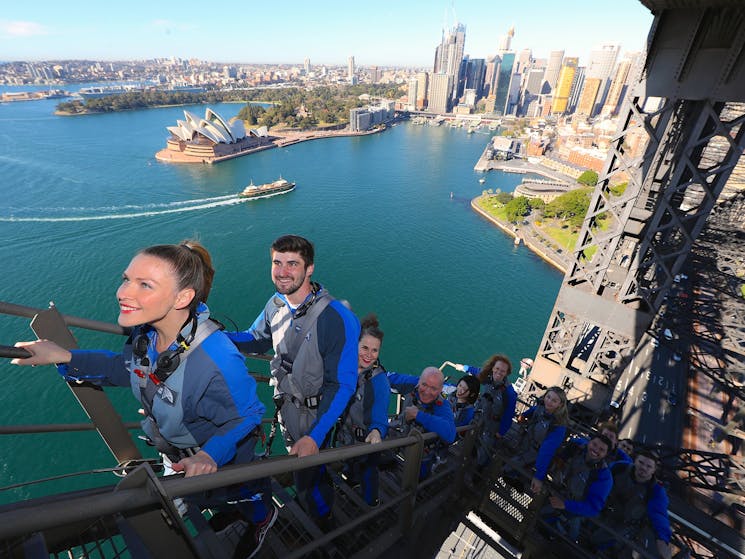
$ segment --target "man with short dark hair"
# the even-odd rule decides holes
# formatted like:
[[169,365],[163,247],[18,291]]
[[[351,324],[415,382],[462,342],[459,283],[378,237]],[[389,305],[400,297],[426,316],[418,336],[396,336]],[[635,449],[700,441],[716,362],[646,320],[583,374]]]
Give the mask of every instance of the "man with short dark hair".
[[564,445],[557,454],[550,471],[552,489],[548,504],[541,512],[544,520],[566,534],[573,541],[577,541],[582,518],[598,516],[613,486],[613,479],[605,459],[613,444],[603,434],[595,434],[588,442],[580,439],[571,440]]
[[[664,488],[655,476],[658,464],[657,454],[652,451],[643,448],[636,455],[633,464],[617,463],[612,466],[613,486],[605,507],[601,514],[600,520],[627,540],[634,541],[648,552],[654,553],[653,548],[662,559],[670,559],[671,555],[670,541],[672,534],[668,514],[668,498]],[[616,539],[608,530],[597,528],[592,535],[591,542],[596,549],[605,551],[615,557],[628,557],[631,553],[631,547]],[[655,543],[654,549],[651,542]]]
[[[274,402],[289,454],[301,457],[317,454],[328,442],[333,426],[345,409],[356,388],[358,360],[359,321],[347,307],[329,295],[323,287],[311,279],[314,271],[314,247],[307,239],[294,235],[285,235],[275,240],[271,247],[271,277],[277,291],[247,331],[227,333],[242,353],[264,353],[273,347],[274,353],[270,366],[275,386]],[[324,527],[330,524],[333,498],[333,491],[326,474],[325,465],[295,472],[295,484],[301,503]]]

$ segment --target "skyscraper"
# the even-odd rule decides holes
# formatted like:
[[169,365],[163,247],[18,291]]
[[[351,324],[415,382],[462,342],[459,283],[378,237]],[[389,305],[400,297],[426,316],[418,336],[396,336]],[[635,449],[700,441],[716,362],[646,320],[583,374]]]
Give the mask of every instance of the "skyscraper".
[[587,78],[597,78],[601,81],[595,104],[590,116],[597,114],[605,101],[606,96],[610,85],[610,77],[616,64],[616,62],[620,49],[620,45],[614,44],[604,44],[592,50],[585,74]]
[[498,50],[502,52],[511,51],[511,41],[515,33],[514,26],[508,30],[507,34],[500,38],[499,46]]
[[494,95],[499,68],[502,59],[497,55],[488,60],[486,64],[486,68],[482,96]]
[[497,82],[495,92],[495,112],[498,114],[506,114],[505,111],[508,99],[513,72],[513,68],[515,59],[515,52],[505,52],[500,54],[501,62],[497,78]]
[[426,72],[419,72],[416,74],[417,84],[417,90],[416,105],[417,109],[423,109],[427,107],[427,95],[429,84],[429,74]]
[[606,115],[616,115],[619,110],[629,86],[636,78],[636,74],[631,69],[636,66],[636,62],[639,57],[639,53],[627,53],[618,64],[611,83],[601,114]]
[[306,75],[308,75],[309,74],[311,70],[311,66],[310,59],[306,57],[304,61],[304,70]]
[[444,30],[441,43],[436,49],[433,71],[434,74],[443,74],[451,76],[452,86],[451,95],[453,98],[457,97],[459,83],[462,81],[463,76],[461,70],[464,53],[466,29],[465,25],[456,22],[452,29],[445,34]]
[[428,109],[433,112],[440,113],[445,113],[449,112],[451,105],[451,100],[453,85],[453,76],[442,73],[433,73],[430,77],[428,100]]
[[348,59],[347,74],[347,76],[350,82],[354,82],[355,72],[355,63],[354,56],[350,56]]
[[416,77],[411,77],[408,81],[408,94],[407,96],[408,100],[409,110],[416,110],[416,103],[418,95],[418,81]]
[[587,116],[592,116],[596,100],[602,80],[598,78],[586,78],[576,108],[575,113]]
[[563,64],[564,50],[557,51],[552,51],[550,54],[547,65],[545,75],[545,81],[548,85],[552,93],[556,87],[560,72]]
[[561,67],[553,96],[551,111],[554,114],[564,114],[567,110],[570,94],[578,64],[578,58],[574,57],[567,57]]

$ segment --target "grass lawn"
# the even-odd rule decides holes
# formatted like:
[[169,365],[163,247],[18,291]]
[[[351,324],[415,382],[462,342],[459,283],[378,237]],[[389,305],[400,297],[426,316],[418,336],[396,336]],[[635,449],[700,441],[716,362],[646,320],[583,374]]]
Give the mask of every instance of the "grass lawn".
[[[558,220],[551,220],[540,227],[544,234],[554,241],[563,251],[571,252],[574,248],[577,242],[579,232],[570,227],[562,227],[564,221]],[[591,246],[586,252],[587,257],[590,261],[598,248],[595,246]]]
[[487,197],[481,196],[476,202],[478,206],[492,216],[503,221],[507,222],[505,206],[496,200],[496,198],[488,196]]

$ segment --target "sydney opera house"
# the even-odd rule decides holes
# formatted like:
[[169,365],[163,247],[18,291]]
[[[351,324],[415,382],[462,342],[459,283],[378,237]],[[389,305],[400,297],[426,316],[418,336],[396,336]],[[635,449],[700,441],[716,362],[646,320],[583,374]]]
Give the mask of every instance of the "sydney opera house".
[[168,138],[166,148],[156,153],[156,158],[162,161],[210,163],[234,157],[273,146],[266,127],[246,130],[243,121],[237,119],[230,122],[208,107],[203,119],[184,109],[185,120],[177,120],[177,125],[166,127],[172,135]]

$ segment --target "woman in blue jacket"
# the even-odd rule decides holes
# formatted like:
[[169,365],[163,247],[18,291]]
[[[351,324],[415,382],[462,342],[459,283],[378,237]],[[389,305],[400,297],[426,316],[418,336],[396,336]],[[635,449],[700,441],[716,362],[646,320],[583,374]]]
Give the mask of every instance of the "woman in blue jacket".
[[517,401],[517,394],[509,380],[512,369],[511,363],[507,355],[493,354],[484,364],[480,370],[471,366],[464,366],[464,370],[472,375],[476,375],[484,388],[476,404],[476,413],[483,426],[481,436],[477,446],[477,465],[480,470],[488,465],[495,453],[498,441],[506,435],[512,425]]
[[506,438],[506,445],[512,452],[511,460],[515,465],[525,468],[535,467],[535,472],[531,481],[531,490],[537,494],[541,489],[554,455],[564,440],[567,431],[568,419],[567,397],[563,389],[559,387],[550,387],[546,392],[538,405],[532,407],[521,414],[516,425],[511,429]]
[[[151,443],[170,461],[173,471],[184,473],[186,477],[212,473],[224,465],[252,462],[264,409],[257,396],[255,381],[248,373],[242,356],[216,323],[210,320],[206,304],[214,274],[209,253],[196,241],[185,241],[177,245],[158,245],[143,249],[135,255],[124,272],[117,294],[119,309],[118,324],[132,330],[122,352],[67,350],[48,340],[17,343],[33,354],[29,358],[12,360],[17,365],[57,364],[59,373],[67,380],[83,380],[101,385],[129,386],[142,405],[145,417],[142,426]],[[241,513],[254,529],[247,530],[241,549],[256,550],[278,515],[272,503],[268,479],[227,489],[220,502],[206,501],[206,497],[193,501],[201,507],[207,506],[230,515],[236,510],[225,501],[237,502]]]
[[[358,375],[356,391],[341,419],[341,423],[336,435],[336,446],[363,443],[378,444],[386,437],[388,428],[388,418],[387,414],[390,397],[390,387],[385,370],[380,363],[379,355],[384,334],[380,329],[377,317],[372,313],[361,321],[361,332],[358,347]],[[375,506],[379,501],[379,474],[378,470],[379,452],[347,461],[348,473],[353,484],[359,481],[364,499],[368,505]]]

